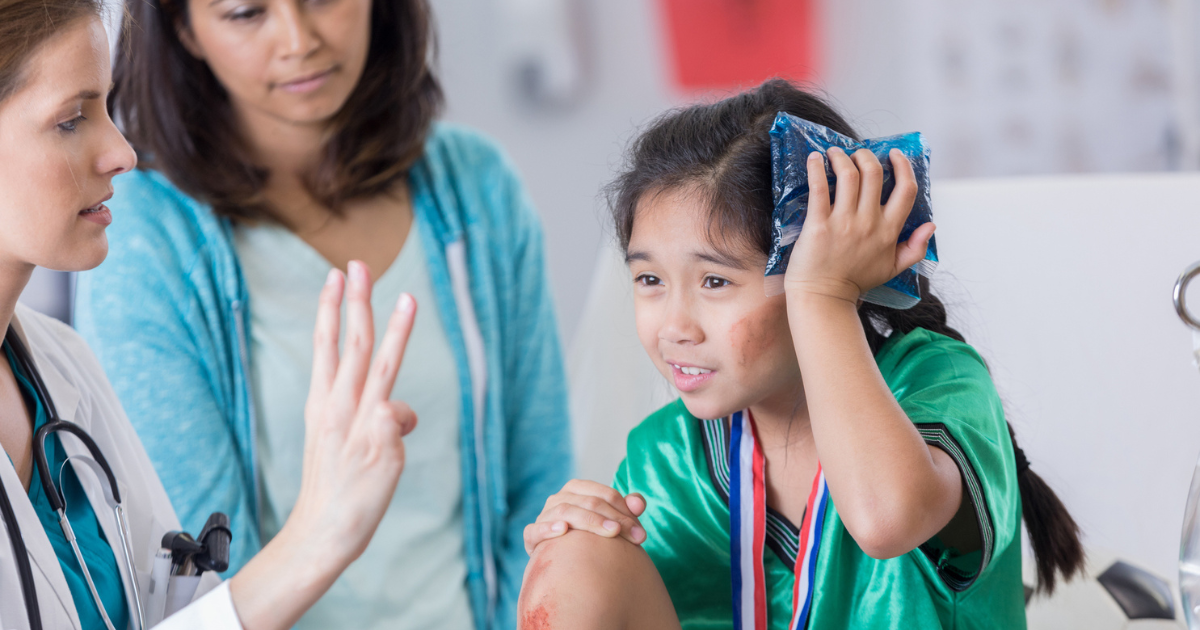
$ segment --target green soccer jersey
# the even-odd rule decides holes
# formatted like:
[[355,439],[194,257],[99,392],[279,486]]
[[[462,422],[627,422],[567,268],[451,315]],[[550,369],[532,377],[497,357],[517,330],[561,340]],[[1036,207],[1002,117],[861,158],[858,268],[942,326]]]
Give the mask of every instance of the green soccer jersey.
[[[1020,529],[1021,506],[1013,452],[998,393],[980,356],[968,345],[922,329],[891,337],[876,357],[880,371],[904,411],[928,443],[943,450],[955,460],[964,478],[964,499],[974,509],[983,548],[964,555],[935,538],[901,557],[876,561],[861,550],[836,513],[837,496],[830,496],[816,568],[813,606],[808,629],[882,629],[886,628],[1025,629]],[[624,494],[638,492],[646,496],[648,508],[640,519],[649,534],[644,546],[664,580],[684,630],[731,628],[733,616],[730,568],[728,420],[697,420],[678,399],[649,417],[629,434],[626,458],[617,472],[615,487]],[[770,629],[785,629],[791,616],[798,527],[768,507],[764,560]]]

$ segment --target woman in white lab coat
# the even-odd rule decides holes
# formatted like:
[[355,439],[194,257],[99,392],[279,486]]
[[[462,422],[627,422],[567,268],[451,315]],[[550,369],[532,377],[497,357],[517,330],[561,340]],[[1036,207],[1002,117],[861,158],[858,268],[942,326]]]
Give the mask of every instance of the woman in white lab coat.
[[[138,627],[137,601],[148,603],[151,565],[164,533],[180,526],[161,484],[94,355],[70,328],[16,304],[36,265],[59,270],[85,270],[100,264],[108,251],[104,228],[114,219],[103,204],[111,194],[111,177],[135,167],[135,156],[107,115],[105,97],[112,80],[99,0],[0,0],[0,227],[0,324],[7,333],[0,359],[0,442],[7,457],[0,460],[3,518],[0,539],[0,629]],[[220,585],[213,572],[192,602],[159,627],[277,629],[289,628],[365,548],[390,501],[404,465],[403,439],[417,421],[405,403],[388,401],[417,308],[410,296],[401,296],[372,363],[373,333],[369,272],[362,263],[351,262],[347,276],[332,271],[322,294],[316,330],[312,385],[306,406],[306,442],[301,496],[282,531],[238,573]],[[74,423],[90,435],[113,471],[128,525],[135,578],[126,565],[121,534],[98,475],[84,464],[85,444],[65,432],[53,433],[45,440],[56,486],[63,489],[83,568],[45,504],[47,493],[34,463],[34,431],[54,418]],[[340,304],[347,295],[345,349],[339,358]],[[171,424],[174,410],[164,407],[160,420]],[[145,374],[145,387],[155,387],[155,374]],[[179,426],[179,440],[187,441],[187,426]]]

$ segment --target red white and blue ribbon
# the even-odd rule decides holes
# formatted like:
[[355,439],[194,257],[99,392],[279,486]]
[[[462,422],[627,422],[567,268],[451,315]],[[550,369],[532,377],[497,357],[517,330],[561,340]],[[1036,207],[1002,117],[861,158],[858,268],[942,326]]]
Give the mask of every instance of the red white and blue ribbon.
[[[747,410],[731,415],[731,437],[729,446],[730,478],[731,573],[733,588],[734,630],[767,630],[766,582],[763,558],[766,524],[766,495],[765,460],[751,413]],[[788,630],[803,630],[812,608],[815,570],[821,542],[828,491],[823,472],[819,464],[800,530],[799,549],[796,560],[792,618]]]

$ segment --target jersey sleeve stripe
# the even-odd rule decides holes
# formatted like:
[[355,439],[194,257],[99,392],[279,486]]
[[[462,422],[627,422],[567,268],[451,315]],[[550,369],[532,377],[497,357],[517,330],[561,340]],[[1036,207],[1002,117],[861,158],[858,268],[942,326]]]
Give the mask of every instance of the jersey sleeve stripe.
[[966,575],[953,567],[940,563],[937,558],[930,558],[936,566],[939,577],[954,591],[962,591],[969,587],[983,572],[990,562],[994,549],[995,532],[982,484],[971,462],[959,444],[944,425],[940,423],[922,423],[915,425],[925,442],[946,452],[958,466],[974,508],[980,532],[982,547],[982,556],[979,569],[971,575]]

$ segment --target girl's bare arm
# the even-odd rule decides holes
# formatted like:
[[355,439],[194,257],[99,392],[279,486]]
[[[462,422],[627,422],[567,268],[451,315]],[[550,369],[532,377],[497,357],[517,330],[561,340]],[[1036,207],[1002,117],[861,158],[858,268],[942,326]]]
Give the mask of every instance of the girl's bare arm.
[[887,281],[923,258],[934,227],[931,223],[917,229],[908,242],[897,245],[898,236],[915,198],[916,184],[911,164],[896,150],[890,156],[898,182],[886,206],[881,207],[882,169],[874,154],[862,149],[852,157],[832,148],[827,154],[838,180],[838,196],[831,208],[823,161],[817,153],[809,158],[810,203],[805,225],[791,258],[785,279],[789,322],[796,349],[816,447],[833,499],[849,532],[867,554],[880,559],[907,553],[942,530],[952,519],[963,501],[962,481],[956,465],[944,451],[927,446],[884,382],[867,342],[856,310],[862,293]]

